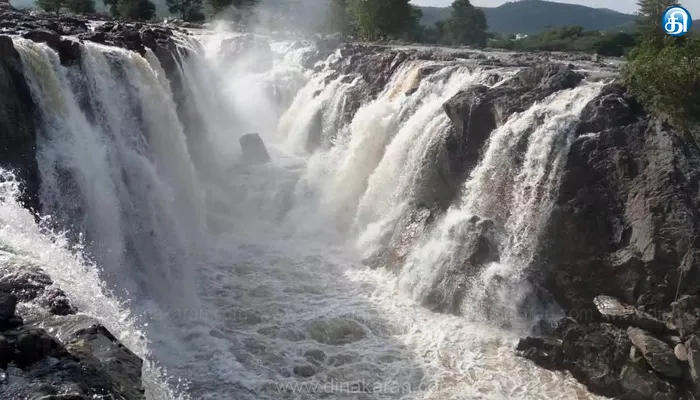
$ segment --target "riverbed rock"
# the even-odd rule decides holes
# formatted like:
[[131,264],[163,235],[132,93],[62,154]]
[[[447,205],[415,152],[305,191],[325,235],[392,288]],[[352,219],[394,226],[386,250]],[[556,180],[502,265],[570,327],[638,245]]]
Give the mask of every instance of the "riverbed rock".
[[647,362],[653,369],[662,374],[671,378],[680,378],[682,375],[682,369],[670,346],[658,339],[652,336],[647,332],[639,328],[629,327],[626,332],[634,346],[639,349]]

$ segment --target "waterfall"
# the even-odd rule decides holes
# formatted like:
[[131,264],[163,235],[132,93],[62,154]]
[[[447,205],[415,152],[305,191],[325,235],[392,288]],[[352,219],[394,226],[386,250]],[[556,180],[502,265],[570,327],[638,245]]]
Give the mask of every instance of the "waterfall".
[[[17,189],[7,189],[0,204],[0,245],[9,244],[35,257],[87,314],[102,321],[147,361],[148,398],[261,399],[313,398],[326,388],[293,386],[299,384],[332,385],[326,397],[339,400],[349,392],[334,385],[362,388],[368,398],[446,399],[500,391],[505,396],[569,399],[582,391],[565,377],[536,370],[510,354],[514,331],[535,319],[527,305],[532,292],[525,275],[554,196],[582,108],[599,93],[600,84],[590,83],[559,92],[510,117],[492,132],[480,158],[449,207],[440,210],[439,163],[454,127],[442,106],[458,93],[479,84],[491,89],[513,78],[517,68],[486,68],[463,62],[407,59],[395,62],[383,88],[375,88],[361,72],[342,73],[331,67],[345,56],[339,51],[309,70],[306,58],[315,51],[313,45],[219,31],[177,35],[181,56],[169,77],[150,49],[144,55],[88,42],[80,43],[80,64],[64,66],[50,46],[14,37],[31,91],[41,115],[36,152],[41,178],[40,202],[47,217],[39,226],[12,199]],[[362,263],[386,248],[402,221],[418,211],[430,213],[430,221],[395,269],[370,269]],[[238,137],[259,132],[273,160],[256,166],[242,163]],[[467,268],[465,263],[485,242],[489,253]],[[455,315],[434,313],[420,306],[441,303]],[[553,313],[557,305],[534,302],[534,312]],[[512,330],[500,331],[487,324],[502,326],[509,320]],[[239,43],[256,43],[246,54]],[[180,391],[171,388],[181,379],[186,383]]]
[[[81,68],[61,66],[58,54],[46,45],[16,38],[15,45],[20,53],[28,83],[39,106],[44,124],[37,137],[37,153],[42,181],[41,201],[47,213],[54,216],[63,227],[73,227],[91,246],[91,254],[115,286],[137,294],[148,284],[148,292],[167,296],[175,286],[185,294],[188,289],[182,284],[189,279],[188,268],[192,255],[198,253],[204,225],[204,202],[188,152],[182,127],[178,120],[169,85],[153,55],[148,60],[132,52],[89,43],[80,48],[83,54]],[[154,287],[150,282],[163,282]]]

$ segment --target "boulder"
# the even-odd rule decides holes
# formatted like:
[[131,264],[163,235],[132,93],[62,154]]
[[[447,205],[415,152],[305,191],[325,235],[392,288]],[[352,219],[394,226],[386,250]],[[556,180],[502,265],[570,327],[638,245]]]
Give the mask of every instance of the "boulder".
[[242,152],[242,159],[247,164],[260,164],[269,162],[271,159],[262,139],[257,133],[253,133],[240,136],[239,141]]
[[626,328],[630,326],[638,327],[648,331],[664,333],[669,331],[669,328],[661,321],[647,313],[638,310],[632,306],[622,303],[613,297],[600,295],[594,298],[593,301],[598,311],[604,320],[620,327]]
[[627,333],[631,341],[637,349],[639,349],[647,362],[654,370],[670,378],[680,378],[683,372],[678,360],[670,346],[658,339],[657,339],[647,332],[639,328],[629,327]]
[[562,340],[552,339],[528,338],[520,341],[517,348],[517,354],[532,360],[539,366],[550,369],[561,369],[570,371],[574,377],[588,387],[592,392],[609,397],[618,397],[624,392],[619,377],[629,358],[631,343],[624,330],[607,323],[579,324],[569,319],[563,319],[559,324],[557,330]]

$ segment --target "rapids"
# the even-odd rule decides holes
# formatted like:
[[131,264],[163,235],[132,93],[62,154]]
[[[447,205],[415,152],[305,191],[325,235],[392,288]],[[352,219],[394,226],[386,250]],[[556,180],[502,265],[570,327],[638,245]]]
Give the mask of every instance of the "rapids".
[[[489,82],[489,72],[470,66],[429,61],[404,62],[375,100],[365,102],[350,120],[346,94],[365,85],[360,77],[333,76],[326,67],[314,73],[300,64],[310,47],[273,41],[274,66],[263,73],[226,60],[220,47],[236,34],[198,31],[181,41],[196,54],[180,64],[185,93],[197,117],[179,115],[170,84],[156,57],[94,44],[84,44],[81,68],[61,66],[58,55],[46,45],[15,38],[33,95],[46,122],[38,134],[37,153],[42,181],[41,202],[49,217],[40,224],[14,200],[18,190],[10,176],[3,179],[0,207],[0,244],[41,264],[84,313],[101,321],[146,361],[145,376],[148,398],[237,399],[548,399],[595,398],[569,376],[540,369],[513,354],[514,343],[530,321],[513,309],[513,286],[486,292],[496,277],[515,280],[529,260],[571,140],[570,134],[583,105],[595,96],[600,86],[593,82],[556,94],[508,120],[492,134],[482,160],[463,185],[461,197],[415,247],[398,273],[365,267],[362,260],[374,252],[420,188],[426,150],[451,127],[441,104],[468,85]],[[491,218],[507,228],[501,244],[507,256],[480,273],[460,306],[463,316],[434,313],[420,305],[461,255],[460,240],[472,215]],[[272,163],[250,166],[240,163],[239,135],[260,132],[272,157]],[[514,147],[527,135],[523,168],[514,168]],[[510,331],[489,327],[492,319],[511,321]],[[418,73],[426,66],[436,71],[420,79]],[[499,310],[486,314],[487,302]],[[506,80],[514,71],[502,70]]]

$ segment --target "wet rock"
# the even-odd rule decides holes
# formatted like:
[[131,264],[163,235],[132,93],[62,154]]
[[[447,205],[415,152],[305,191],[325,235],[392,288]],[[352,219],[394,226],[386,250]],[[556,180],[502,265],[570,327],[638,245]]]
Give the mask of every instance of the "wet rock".
[[55,288],[46,288],[38,299],[39,304],[49,310],[50,314],[62,316],[75,314],[77,311],[68,297],[62,290]]
[[695,295],[684,295],[671,304],[673,322],[679,331],[683,339],[695,333],[700,333],[700,298]]
[[257,133],[242,135],[239,140],[242,152],[242,159],[247,164],[260,164],[269,162],[271,159],[262,139]]
[[80,359],[82,364],[100,371],[103,376],[110,381],[110,392],[127,399],[144,399],[144,391],[141,380],[142,360],[122,344],[104,327],[100,325],[93,325],[92,327],[78,331],[74,334],[72,340],[65,346],[72,354]]
[[46,357],[60,357],[68,355],[62,345],[49,335],[42,329],[36,329],[30,328],[28,329],[23,329],[15,333],[14,348],[15,348],[13,362],[21,368],[26,369],[34,363]]
[[520,356],[529,359],[539,366],[546,369],[557,370],[562,368],[562,348],[561,344],[554,340],[547,340],[543,338],[528,337],[519,340],[516,350]]
[[300,366],[295,366],[293,369],[293,373],[298,376],[306,378],[310,377],[316,374],[316,372],[315,368],[311,365],[302,365]]
[[[474,216],[460,226],[456,226],[450,233],[450,239],[459,244],[455,259],[462,262],[444,266],[446,270],[427,295],[424,304],[430,308],[436,310],[459,314],[461,305],[465,297],[472,288],[469,283],[476,278],[486,265],[500,260],[499,248],[497,239],[498,235],[494,222]],[[492,308],[498,306],[495,304],[481,304],[486,315],[492,313]],[[487,287],[486,291],[498,290],[505,283],[498,281],[491,287]],[[497,319],[490,319],[496,323]],[[492,298],[488,294],[486,298]]]
[[604,320],[620,327],[626,328],[630,326],[638,327],[651,332],[659,332],[663,333],[669,331],[669,328],[661,321],[646,313],[626,304],[622,303],[613,297],[609,296],[597,296],[593,301],[598,311]]
[[14,294],[0,293],[0,320],[4,320],[9,319],[15,316],[15,312],[18,301],[17,297]]
[[44,29],[36,29],[38,30],[33,30],[26,33],[22,36],[25,38],[36,42],[49,44],[48,45],[53,48],[57,48],[60,40],[60,34],[56,33],[56,32]]
[[352,319],[340,319],[326,320],[314,322],[310,328],[309,333],[312,338],[320,343],[331,345],[342,345],[356,342],[366,337],[366,330],[357,322]]
[[29,209],[35,211],[39,210],[38,194],[39,190],[39,178],[38,167],[35,155],[36,131],[35,121],[37,120],[36,107],[24,75],[19,53],[15,49],[11,38],[0,35],[0,94],[0,132],[4,132],[0,137],[0,167],[14,172],[16,179],[20,181],[21,196],[20,201]]
[[14,258],[0,264],[4,266],[1,270],[3,272],[0,276],[0,292],[7,293],[13,293],[21,301],[27,301],[36,299],[45,289],[53,283],[50,277],[46,274],[38,267],[23,261],[18,258]]
[[653,369],[666,376],[673,378],[680,378],[682,375],[682,369],[672,349],[665,343],[655,338],[645,331],[634,327],[627,328],[627,333],[634,346],[640,350],[644,358]]

